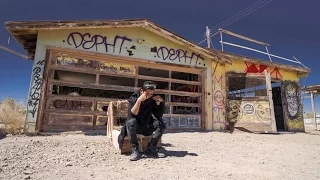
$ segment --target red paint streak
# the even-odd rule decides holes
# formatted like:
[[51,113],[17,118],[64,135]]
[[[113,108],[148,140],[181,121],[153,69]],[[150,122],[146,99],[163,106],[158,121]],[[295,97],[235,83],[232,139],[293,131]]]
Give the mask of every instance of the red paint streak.
[[246,66],[245,73],[263,73],[265,69],[266,70],[269,72],[271,77],[277,79],[277,80],[281,80],[283,77],[280,72],[280,70],[276,67],[271,67],[264,65],[256,65],[255,63],[251,63],[245,62]]

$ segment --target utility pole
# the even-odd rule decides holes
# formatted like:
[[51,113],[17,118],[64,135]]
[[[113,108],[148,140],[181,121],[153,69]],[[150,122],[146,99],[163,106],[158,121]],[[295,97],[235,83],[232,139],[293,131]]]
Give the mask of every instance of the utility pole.
[[0,49],[2,49],[6,51],[21,57],[29,60],[28,56],[22,54],[18,52],[12,50],[1,45],[0,44]]
[[210,47],[211,42],[210,44],[211,41],[210,38],[210,33],[211,35],[210,28],[209,30],[208,26],[206,26],[206,31],[207,45],[209,49]]

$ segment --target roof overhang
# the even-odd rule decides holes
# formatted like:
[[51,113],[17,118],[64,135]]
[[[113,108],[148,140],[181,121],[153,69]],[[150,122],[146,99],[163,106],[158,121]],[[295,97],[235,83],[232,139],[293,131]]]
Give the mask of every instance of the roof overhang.
[[232,63],[220,53],[216,52],[217,51],[207,49],[184,38],[170,31],[163,28],[156,24],[145,19],[129,19],[127,20],[96,20],[74,21],[16,21],[14,22],[10,21],[5,23],[7,29],[11,34],[23,47],[27,52],[30,59],[34,59],[35,52],[36,48],[37,36],[39,30],[49,30],[72,29],[86,29],[103,28],[126,27],[141,27],[151,31],[155,33],[179,44],[189,48],[192,50],[204,55],[209,59],[218,61],[221,63]]
[[247,62],[259,64],[268,66],[273,67],[278,67],[287,70],[296,71],[300,77],[305,77],[309,74],[311,70],[308,68],[303,67],[299,66],[289,65],[284,64],[275,62],[269,62],[265,60],[248,57],[234,54],[226,52],[218,51],[218,53],[223,53],[226,58],[231,59],[236,59]]

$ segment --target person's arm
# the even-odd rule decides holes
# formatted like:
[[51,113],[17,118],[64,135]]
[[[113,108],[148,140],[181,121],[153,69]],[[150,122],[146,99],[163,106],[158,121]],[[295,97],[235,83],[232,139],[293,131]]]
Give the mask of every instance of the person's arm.
[[140,101],[139,97],[131,109],[131,113],[134,115],[138,115],[141,103],[141,99]]
[[158,120],[161,120],[164,113],[165,106],[165,102],[163,102],[165,101],[161,102],[158,106],[155,102],[153,106],[154,107],[152,113]]

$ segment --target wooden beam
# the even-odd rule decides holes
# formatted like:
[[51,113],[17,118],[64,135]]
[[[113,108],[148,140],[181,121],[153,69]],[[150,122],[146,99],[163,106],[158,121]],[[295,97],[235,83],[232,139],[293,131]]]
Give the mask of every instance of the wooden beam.
[[83,69],[72,67],[60,65],[52,65],[51,68],[55,70],[68,71],[72,72],[76,72],[90,74],[97,74],[101,75],[117,77],[134,78],[146,80],[156,81],[165,82],[177,83],[181,84],[192,85],[200,85],[201,83],[197,81],[190,81],[175,79],[166,78],[150,76],[138,75],[129,74],[121,73],[122,74],[118,73],[108,72],[98,70],[90,69]]
[[53,95],[48,95],[47,94],[46,99],[55,100],[62,100],[60,99],[66,100],[66,99],[71,100],[75,100],[92,101],[96,101],[94,100],[103,101],[109,102],[112,101],[116,101],[120,99],[109,98],[97,97],[91,97],[79,96],[63,95],[51,94]]
[[271,80],[270,75],[267,71],[268,70],[264,70],[266,81],[267,94],[269,101],[270,112],[271,124],[271,128],[273,132],[277,132],[276,121],[275,119],[274,108],[272,92]]
[[174,64],[163,63],[155,61],[147,60],[136,58],[129,57],[119,56],[108,54],[99,53],[95,52],[91,52],[82,50],[71,49],[67,48],[62,48],[50,46],[46,46],[46,48],[58,54],[60,53],[64,53],[68,55],[69,57],[87,59],[99,59],[99,61],[104,62],[116,62],[124,64],[133,65],[137,65],[143,67],[157,69],[163,70],[164,69],[173,69],[176,71],[195,74],[201,74],[201,72],[205,69],[192,66],[186,66],[182,65]]
[[197,103],[187,103],[173,102],[166,102],[165,105],[168,106],[176,106],[191,107],[201,107],[201,105]]
[[[133,92],[140,89],[141,88],[135,87],[124,86],[114,85],[110,85],[106,84],[104,85],[100,85],[88,83],[70,82],[59,80],[52,80],[52,79],[48,82],[54,84],[54,85],[63,86],[78,87],[83,88],[100,89],[105,90],[122,91],[129,92]],[[188,92],[182,91],[176,91],[160,89],[156,89],[155,92],[157,94],[167,94],[181,96],[200,97],[201,95],[201,93]]]
[[228,34],[232,36],[238,37],[238,38],[246,40],[252,42],[266,46],[270,46],[269,44],[259,41],[246,37],[245,36],[234,33],[220,28],[219,31],[223,32],[224,33]]
[[317,126],[316,113],[314,99],[314,95],[311,91],[311,103],[312,107],[313,121],[315,130],[317,130]]

